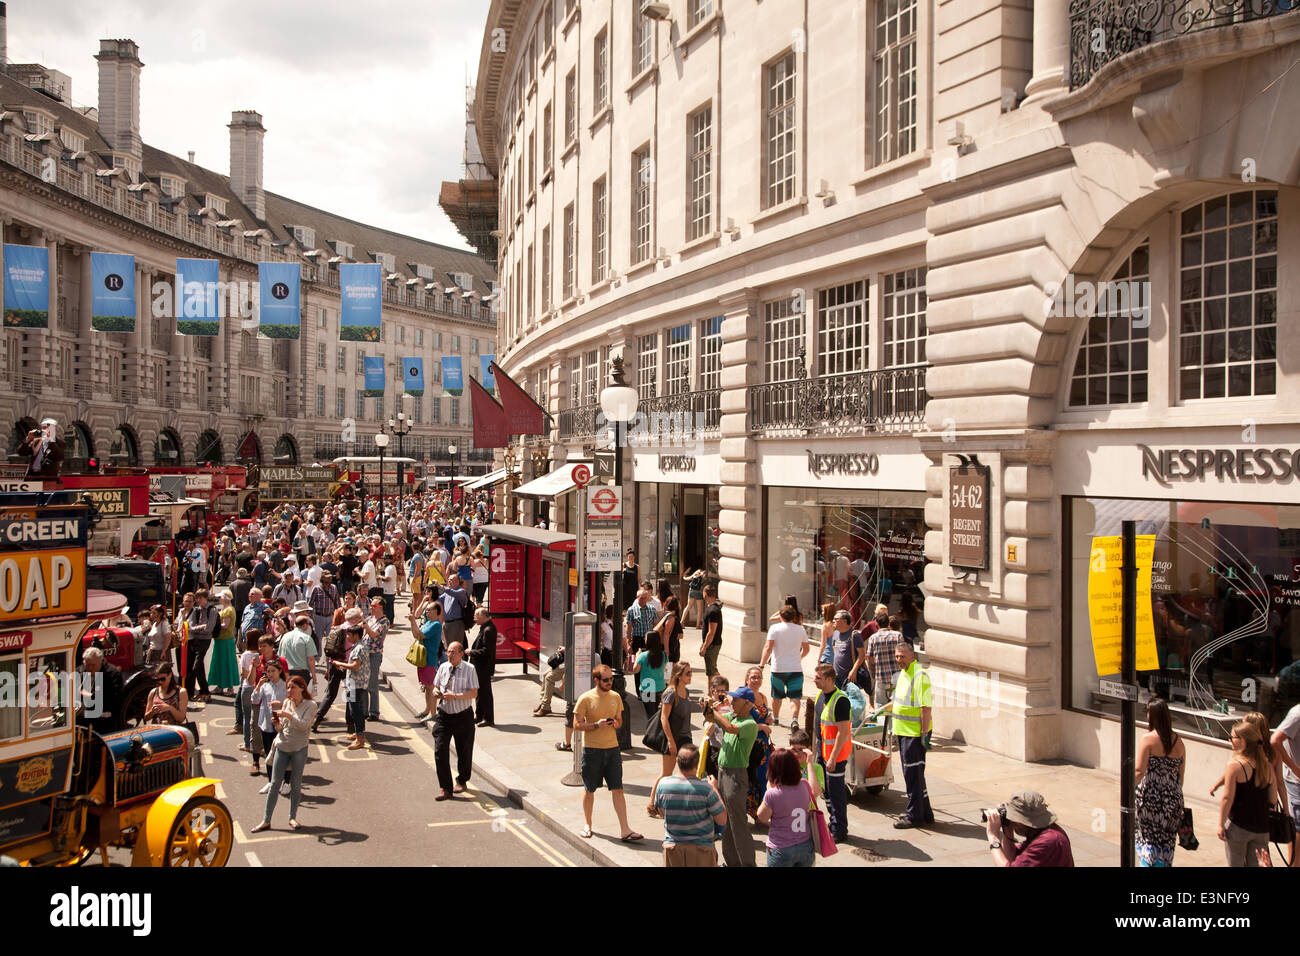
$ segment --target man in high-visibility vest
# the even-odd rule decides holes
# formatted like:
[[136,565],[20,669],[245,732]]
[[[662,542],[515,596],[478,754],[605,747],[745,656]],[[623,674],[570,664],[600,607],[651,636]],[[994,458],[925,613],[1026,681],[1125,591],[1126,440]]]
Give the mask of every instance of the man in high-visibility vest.
[[845,774],[847,762],[852,757],[851,706],[848,696],[837,687],[834,664],[820,662],[815,669],[814,682],[820,692],[815,702],[817,759],[823,768],[829,815],[828,823],[832,838],[838,843],[844,842],[848,837]]
[[907,810],[893,825],[897,830],[933,824],[934,818],[925,782],[925,760],[931,734],[933,696],[929,677],[918,661],[912,643],[905,639],[895,648],[895,659],[900,669],[892,700],[877,712],[891,711],[893,721],[893,732],[897,740],[908,799]]

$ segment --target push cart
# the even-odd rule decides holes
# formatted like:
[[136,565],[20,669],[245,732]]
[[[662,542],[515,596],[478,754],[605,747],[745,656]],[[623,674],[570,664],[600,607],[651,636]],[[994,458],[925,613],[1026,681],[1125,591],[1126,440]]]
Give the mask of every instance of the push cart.
[[889,716],[885,715],[880,723],[870,721],[864,716],[863,722],[853,727],[853,759],[847,762],[845,780],[849,795],[856,796],[863,791],[872,795],[880,794],[893,781],[891,737],[889,733]]

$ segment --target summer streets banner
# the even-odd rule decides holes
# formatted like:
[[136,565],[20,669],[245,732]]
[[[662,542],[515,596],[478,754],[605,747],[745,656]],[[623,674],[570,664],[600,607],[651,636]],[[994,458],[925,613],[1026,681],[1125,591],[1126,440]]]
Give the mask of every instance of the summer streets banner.
[[49,288],[49,252],[48,247],[4,244],[4,328],[48,328]]
[[364,356],[364,394],[368,397],[383,397],[385,389],[385,373],[384,360],[382,356]]
[[461,356],[445,356],[441,358],[442,367],[443,389],[447,394],[455,396],[461,395],[463,390],[462,361]]
[[91,326],[93,330],[103,332],[135,332],[136,306],[135,260],[133,255],[91,252],[92,290]]
[[346,341],[379,342],[380,337],[382,297],[381,286],[382,276],[379,263],[349,263],[340,265],[341,306],[340,339]]
[[215,336],[220,333],[219,260],[182,259],[178,258],[176,262],[176,298],[177,334]]
[[259,262],[259,337],[273,339],[299,339],[301,318],[300,303],[300,283],[301,271],[298,263]]
[[490,367],[495,358],[494,354],[480,355],[480,381],[483,388],[490,392],[495,392],[495,382]]
[[422,357],[403,357],[404,393],[416,396],[423,396],[425,384],[424,377],[424,369]]

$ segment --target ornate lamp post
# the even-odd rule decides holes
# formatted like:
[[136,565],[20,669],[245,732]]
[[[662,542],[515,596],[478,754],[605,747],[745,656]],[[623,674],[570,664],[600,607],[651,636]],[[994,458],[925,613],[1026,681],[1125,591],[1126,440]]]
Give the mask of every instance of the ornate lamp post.
[[[639,397],[637,391],[626,383],[622,355],[615,355],[611,362],[611,384],[600,393],[599,400],[601,409],[606,421],[614,425],[614,484],[621,494],[623,487],[623,448],[626,425],[637,414]],[[616,677],[620,676],[623,657],[623,620],[625,608],[625,596],[623,592],[623,574],[621,569],[614,572],[614,596],[615,610],[613,628],[612,666]]]
[[381,432],[375,436],[375,443],[378,448],[380,461],[378,524],[381,539],[384,532],[384,521],[383,517],[384,503],[384,452],[390,441],[388,434]]
[[[388,430],[398,438],[398,458],[404,458],[404,438],[412,429],[412,420],[403,412],[399,411],[394,419],[388,419]],[[399,461],[397,475],[398,481],[399,513],[403,505],[404,462]]]

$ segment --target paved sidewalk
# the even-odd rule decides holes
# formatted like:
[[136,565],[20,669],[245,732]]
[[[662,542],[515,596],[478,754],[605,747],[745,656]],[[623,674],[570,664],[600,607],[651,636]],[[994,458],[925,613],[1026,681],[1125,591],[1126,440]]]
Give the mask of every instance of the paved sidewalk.
[[[938,737],[927,761],[927,784],[937,823],[926,830],[896,831],[891,825],[906,803],[898,757],[894,757],[894,783],[879,796],[863,795],[849,800],[849,841],[829,860],[818,860],[818,866],[929,865],[991,867],[980,809],[1000,804],[1020,788],[1041,790],[1069,836],[1078,866],[1119,866],[1119,783],[1114,775],[1061,762],[1028,764]],[[526,678],[518,662],[498,663],[494,683],[496,727],[477,729],[474,754],[475,774],[505,789],[512,800],[582,852],[604,865],[661,866],[662,823],[645,814],[649,795],[661,769],[660,756],[639,745],[645,726],[645,712],[634,697],[631,704],[634,753],[624,755],[624,776],[630,825],[646,837],[638,844],[622,844],[608,791],[597,792],[593,820],[594,838],[582,839],[581,787],[566,787],[560,780],[573,768],[572,754],[555,750],[554,743],[563,740],[563,707],[557,699],[553,717],[532,717],[538,702],[539,674],[530,664]],[[385,644],[384,676],[411,716],[423,709],[423,694],[405,657],[410,644],[407,598],[402,595],[397,602],[397,621]],[[1190,798],[1202,847],[1197,852],[1177,851],[1177,866],[1223,866],[1224,857],[1211,823],[1217,819],[1217,806]],[[694,670],[693,699],[704,689],[704,665],[698,657],[699,630],[688,628],[681,645]],[[722,656],[718,666],[734,688],[741,684],[747,665]],[[763,829],[754,827],[758,864],[763,865]],[[814,652],[805,659],[806,689],[810,689]],[[695,712],[692,737],[699,743],[703,718]],[[788,727],[775,733],[778,746],[788,741]],[[437,785],[430,779],[430,797]],[[788,726],[789,704],[783,716]]]

